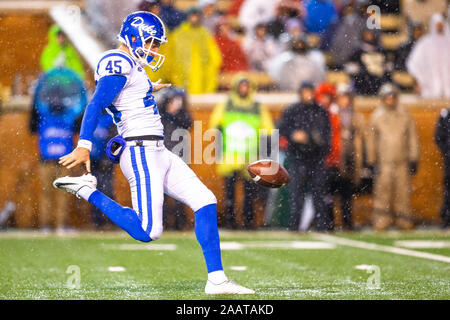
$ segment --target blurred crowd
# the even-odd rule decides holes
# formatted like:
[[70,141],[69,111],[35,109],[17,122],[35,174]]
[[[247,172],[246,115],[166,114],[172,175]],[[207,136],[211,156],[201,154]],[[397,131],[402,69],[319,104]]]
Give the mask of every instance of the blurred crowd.
[[316,85],[329,79],[328,74],[333,73],[339,76],[334,82],[343,81],[350,84],[357,95],[375,95],[384,83],[394,82],[403,90],[414,91],[428,98],[450,98],[450,65],[447,55],[449,48],[448,0],[369,1],[364,0],[229,0],[226,10],[221,7],[218,0],[204,0],[192,1],[195,6],[186,11],[178,10],[174,0],[140,0],[136,1],[118,1],[105,11],[101,1],[87,1],[86,13],[100,37],[108,47],[115,46],[115,31],[119,28],[121,21],[118,17],[119,10],[146,10],[161,16],[169,31],[168,44],[161,48],[161,53],[166,55],[165,67],[153,76],[187,89],[187,93],[203,93],[214,92],[220,89],[220,78],[240,71],[267,75],[270,80],[269,90],[295,91],[303,81],[309,81]]
[[[428,98],[450,98],[450,35],[446,1],[404,1],[400,11],[397,1],[383,1],[382,12],[400,15],[406,19],[406,39],[394,49],[385,49],[381,43],[382,30],[367,27],[372,13],[366,9],[377,1],[351,0],[334,1],[322,0],[233,0],[227,11],[221,11],[216,0],[199,0],[196,6],[184,12],[176,8],[172,0],[145,0],[130,4],[135,9],[150,11],[160,16],[170,31],[167,44],[159,51],[166,56],[164,67],[150,77],[174,84],[156,97],[165,131],[165,145],[171,151],[178,142],[170,139],[176,129],[191,129],[193,120],[188,108],[188,94],[217,92],[221,74],[234,74],[226,101],[215,106],[207,127],[218,129],[227,143],[219,146],[224,160],[229,152],[233,161],[216,164],[216,172],[223,180],[223,218],[220,222],[224,228],[256,228],[255,212],[262,208],[266,217],[265,225],[276,225],[296,230],[312,227],[319,231],[331,231],[336,228],[335,217],[336,205],[341,213],[342,229],[354,230],[353,201],[357,194],[373,193],[372,226],[379,232],[393,226],[407,230],[414,228],[416,222],[411,211],[411,178],[418,172],[420,147],[413,118],[399,102],[399,94],[403,88],[392,76],[395,71],[409,72],[414,78],[413,90]],[[59,158],[72,150],[89,93],[84,82],[86,76],[81,59],[58,25],[49,29],[48,42],[41,56],[42,73],[35,88],[30,120],[30,132],[37,136],[40,154],[39,175],[42,184],[38,223],[43,231],[68,229],[67,217],[69,202],[65,193],[55,191],[50,183],[57,177],[68,173],[57,163]],[[279,128],[280,159],[290,174],[292,180],[289,185],[276,191],[260,187],[251,180],[246,170],[249,148],[261,149],[261,144],[270,144],[270,131]],[[91,154],[93,174],[97,176],[99,189],[113,197],[113,167],[104,152],[107,141],[117,133],[111,117],[104,113],[94,134],[96,140]],[[257,100],[258,83],[248,72],[267,73],[275,83],[272,89],[298,93],[298,102],[284,108],[279,121],[274,121],[265,106]],[[443,154],[445,166],[443,203],[441,213],[443,227],[450,228],[450,109],[443,109],[436,125],[434,141]],[[114,12],[114,4],[100,15],[101,1],[87,1],[86,12],[93,26],[99,25],[98,32],[109,48],[117,46],[110,33],[115,20],[108,18],[108,11]],[[189,226],[184,205],[172,199],[165,199],[164,227],[181,230]],[[378,95],[382,102],[367,121],[353,109],[355,95]],[[92,209],[92,222],[99,228],[109,227],[109,222],[99,210]],[[343,72],[351,80],[333,83],[326,77],[330,70]],[[11,201],[0,212],[0,226],[4,225],[15,208]],[[240,182],[244,193],[242,206],[236,204],[236,191]],[[311,222],[302,227],[306,212],[312,212]],[[237,208],[242,208],[242,224],[237,221]],[[273,223],[282,214],[286,221]],[[263,137],[259,134],[261,129],[268,133]],[[420,10],[413,8],[421,2]]]
[[221,130],[225,143],[221,146],[223,154],[230,153],[237,156],[216,166],[217,172],[224,180],[224,226],[236,229],[235,189],[238,182],[242,179],[244,196],[242,208],[244,229],[254,229],[254,204],[257,199],[266,207],[266,217],[276,215],[285,210],[286,222],[279,224],[294,231],[300,229],[300,221],[305,211],[305,201],[309,195],[312,199],[313,218],[311,226],[320,231],[331,231],[335,229],[335,197],[339,205],[342,217],[342,228],[353,231],[352,203],[355,196],[362,191],[370,192],[371,183],[367,184],[367,179],[374,183],[374,196],[373,225],[376,230],[384,230],[394,224],[407,230],[414,227],[409,200],[411,176],[416,174],[419,156],[418,138],[412,117],[398,105],[398,88],[390,84],[385,84],[380,91],[383,101],[382,106],[373,113],[370,123],[366,124],[361,115],[354,112],[354,91],[347,85],[341,85],[337,88],[325,82],[316,86],[310,82],[303,82],[298,88],[299,102],[286,107],[276,126],[279,130],[281,158],[291,177],[291,183],[283,190],[288,193],[284,202],[278,198],[282,197],[283,189],[270,195],[268,189],[259,187],[250,178],[246,169],[248,163],[242,160],[248,158],[248,150],[265,141],[258,133],[261,128],[269,132],[275,125],[264,107],[255,99],[253,85],[248,78],[238,76],[226,102],[215,107],[208,126]]

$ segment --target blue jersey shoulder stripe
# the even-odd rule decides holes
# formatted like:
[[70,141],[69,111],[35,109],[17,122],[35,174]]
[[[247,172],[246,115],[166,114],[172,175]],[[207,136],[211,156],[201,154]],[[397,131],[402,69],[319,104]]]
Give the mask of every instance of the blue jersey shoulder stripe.
[[123,54],[119,52],[112,52],[114,53],[110,53],[102,57],[98,63],[96,72],[97,72],[98,75],[98,70],[101,62],[106,58],[110,57],[111,56],[118,56],[125,59],[130,65],[132,69],[136,63],[130,58],[124,54]]

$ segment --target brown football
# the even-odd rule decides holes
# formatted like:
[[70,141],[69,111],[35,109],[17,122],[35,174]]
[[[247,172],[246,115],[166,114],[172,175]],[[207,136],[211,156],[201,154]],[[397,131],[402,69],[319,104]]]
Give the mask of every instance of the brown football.
[[290,177],[287,171],[282,165],[275,161],[268,159],[262,159],[264,160],[259,160],[250,164],[247,169],[252,179],[257,183],[263,186],[273,188],[279,188],[285,185],[290,182]]

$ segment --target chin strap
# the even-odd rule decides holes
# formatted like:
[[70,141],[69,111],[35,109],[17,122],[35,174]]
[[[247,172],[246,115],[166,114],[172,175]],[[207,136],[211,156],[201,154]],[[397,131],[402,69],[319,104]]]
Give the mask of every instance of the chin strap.
[[[142,47],[136,48],[134,51],[129,44],[129,40],[127,38],[127,45],[130,51],[136,58],[140,65],[144,67],[147,66],[151,68],[155,72],[161,67],[165,60],[165,56],[159,53],[155,52],[150,49],[146,49]],[[161,43],[166,43],[160,39],[152,37],[148,48],[152,48],[155,39]],[[141,36],[141,44],[145,44],[146,40]],[[140,51],[144,54],[141,55],[136,51]]]

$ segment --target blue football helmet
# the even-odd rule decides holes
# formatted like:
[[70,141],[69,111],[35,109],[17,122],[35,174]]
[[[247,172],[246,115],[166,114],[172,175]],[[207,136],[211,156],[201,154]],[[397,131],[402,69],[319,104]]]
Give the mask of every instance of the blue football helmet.
[[[166,32],[164,25],[160,18],[149,12],[140,11],[130,14],[125,18],[120,31],[117,37],[120,42],[127,46],[132,54],[142,66],[148,65],[153,71],[157,71],[163,63],[165,58],[163,55],[151,50],[154,45],[159,45],[167,43]],[[149,40],[150,42],[147,50],[145,45]]]

